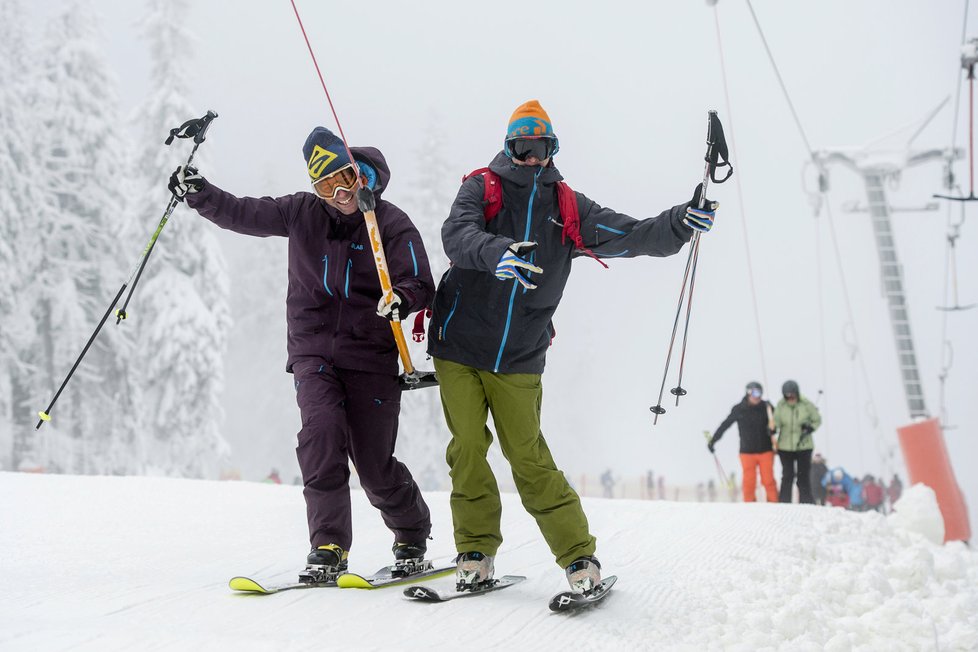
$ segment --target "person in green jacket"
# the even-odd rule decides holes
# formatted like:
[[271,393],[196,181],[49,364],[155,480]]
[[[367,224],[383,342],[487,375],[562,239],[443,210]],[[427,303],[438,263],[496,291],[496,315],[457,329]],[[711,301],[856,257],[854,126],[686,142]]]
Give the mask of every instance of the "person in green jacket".
[[782,478],[779,495],[779,503],[792,503],[792,483],[797,482],[800,502],[813,504],[814,500],[809,479],[814,442],[811,434],[821,425],[821,417],[816,406],[800,394],[799,386],[796,381],[788,380],[782,386],[783,399],[778,402],[774,412],[775,426],[778,432],[777,451],[782,467]]

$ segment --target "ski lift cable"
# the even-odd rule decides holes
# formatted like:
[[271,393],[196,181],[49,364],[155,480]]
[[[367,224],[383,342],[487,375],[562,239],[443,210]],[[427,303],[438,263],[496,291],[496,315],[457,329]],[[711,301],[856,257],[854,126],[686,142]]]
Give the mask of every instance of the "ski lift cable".
[[751,0],[747,0],[747,5],[761,40],[785,98],[797,127],[807,150],[812,160],[817,162],[812,148],[787,89],[771,50],[765,36],[753,7]]
[[[953,273],[956,292],[956,257],[953,262],[954,270],[952,270],[952,258],[958,235],[958,228],[964,220],[964,204],[961,205],[961,221],[956,226],[953,222],[951,202],[948,202],[947,218],[946,222],[948,235],[945,246],[945,271],[943,301],[944,306],[950,305],[948,301],[952,275]],[[944,310],[942,315],[941,336],[941,353],[942,367],[940,375],[940,410],[942,426],[947,426],[947,413],[945,384],[951,367],[950,359],[946,361],[945,354],[950,345],[947,335],[950,311]],[[951,138],[949,152],[953,152],[956,144],[961,94],[964,83],[960,71],[956,71],[957,85]],[[965,0],[960,44],[963,48],[967,40],[967,19],[969,12],[970,0]],[[948,158],[946,180],[949,193],[955,189],[954,177],[951,171],[952,159]],[[958,188],[958,194],[963,195],[963,189]],[[955,306],[957,306],[957,297],[955,297]]]
[[[758,33],[800,134],[811,159],[820,173],[824,174],[823,168],[810,143],[772,53],[753,7],[751,0],[747,0],[747,5]],[[820,188],[828,219],[830,234],[844,296],[848,319],[853,325],[853,329],[855,334],[855,322],[853,310],[835,229],[831,206],[828,201],[827,190],[821,183]],[[858,342],[858,336],[854,334],[859,355],[859,365],[869,398],[869,402],[877,413],[876,405],[865,360]],[[879,437],[879,430],[874,425]]]
[[[755,322],[755,329],[760,357],[763,382],[765,387],[769,387],[763,341],[757,294],[748,234],[746,212],[744,205],[742,185],[739,174],[735,179],[737,190],[741,229],[747,261],[748,274]],[[713,5],[720,64],[725,99],[727,110],[727,120],[730,127],[728,131],[730,135],[730,148],[733,160],[739,160],[737,154],[732,105],[730,99],[720,24],[717,5]]]

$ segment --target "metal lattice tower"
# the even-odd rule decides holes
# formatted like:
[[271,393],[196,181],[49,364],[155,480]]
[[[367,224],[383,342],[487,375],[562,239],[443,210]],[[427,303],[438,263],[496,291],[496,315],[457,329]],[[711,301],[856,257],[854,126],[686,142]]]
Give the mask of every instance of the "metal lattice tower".
[[892,210],[887,198],[885,181],[889,178],[898,176],[904,168],[932,160],[948,160],[949,156],[957,158],[961,152],[933,149],[919,152],[905,152],[896,162],[872,156],[868,151],[835,151],[823,150],[815,153],[815,161],[824,171],[826,164],[836,162],[845,164],[860,174],[864,181],[880,267],[882,291],[887,301],[890,320],[895,341],[902,382],[911,418],[929,416],[922,387],[909,317],[908,307],[904,287],[903,271],[896,250],[890,217]]

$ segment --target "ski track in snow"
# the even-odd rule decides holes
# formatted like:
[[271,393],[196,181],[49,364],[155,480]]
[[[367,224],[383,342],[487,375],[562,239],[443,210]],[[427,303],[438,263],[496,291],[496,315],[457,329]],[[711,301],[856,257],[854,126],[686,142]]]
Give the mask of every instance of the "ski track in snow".
[[[303,589],[270,596],[235,595],[227,587],[228,578],[243,574],[270,583],[294,580],[308,550],[304,505],[299,487],[147,478],[46,476],[0,473],[0,576],[7,588],[0,598],[0,650],[323,650],[507,649],[564,650],[584,646],[592,650],[978,650],[978,556],[960,544],[937,546],[877,515],[798,505],[703,504],[584,499],[605,574],[618,574],[619,582],[607,600],[581,612],[553,615],[546,606],[550,596],[566,587],[563,575],[517,496],[504,495],[503,545],[496,558],[496,575],[526,575],[528,580],[492,594],[439,604],[413,604],[395,587],[371,591],[333,588]],[[392,537],[361,492],[353,492],[355,533],[350,570],[369,573],[389,562]],[[427,494],[435,526],[428,556],[440,563],[454,556],[447,494]],[[449,576],[424,583],[450,590],[455,580]]]

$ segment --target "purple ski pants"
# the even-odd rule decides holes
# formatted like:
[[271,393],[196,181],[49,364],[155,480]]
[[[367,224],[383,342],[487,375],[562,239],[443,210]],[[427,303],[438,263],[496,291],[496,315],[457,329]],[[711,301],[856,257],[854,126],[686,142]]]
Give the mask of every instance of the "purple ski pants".
[[413,543],[425,541],[431,531],[430,514],[419,488],[405,465],[394,457],[401,393],[397,376],[336,368],[318,359],[304,359],[292,365],[302,427],[297,436],[297,456],[302,475],[311,543],[313,548],[332,543],[348,551],[352,544],[352,528],[349,459],[353,462],[369,502],[380,511],[387,527],[394,533],[395,541]]

